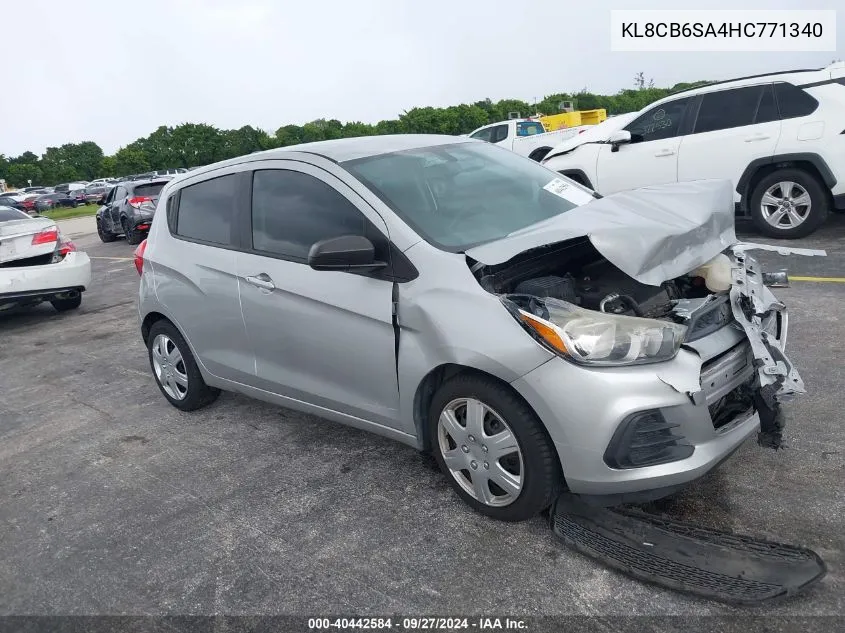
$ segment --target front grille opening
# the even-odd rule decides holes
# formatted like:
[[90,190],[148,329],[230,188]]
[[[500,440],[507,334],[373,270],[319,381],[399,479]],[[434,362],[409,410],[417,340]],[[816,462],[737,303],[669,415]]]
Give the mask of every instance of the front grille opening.
[[745,417],[754,411],[754,388],[755,380],[753,377],[737,387],[708,407],[714,429],[718,429],[741,417]]
[[632,414],[621,423],[610,442],[604,456],[605,463],[612,468],[625,469],[656,465],[685,459],[693,453],[694,447],[685,442],[685,437],[676,431],[679,425],[667,422],[660,410],[655,409]]

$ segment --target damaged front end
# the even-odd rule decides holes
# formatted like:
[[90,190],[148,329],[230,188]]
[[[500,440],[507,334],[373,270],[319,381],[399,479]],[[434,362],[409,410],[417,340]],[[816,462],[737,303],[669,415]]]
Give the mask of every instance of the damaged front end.
[[[777,449],[781,444],[783,422],[779,402],[805,390],[800,375],[784,353],[788,322],[787,310],[766,285],[767,279],[756,260],[747,253],[757,245],[737,243],[690,272],[655,286],[634,280],[601,255],[586,239],[540,248],[497,266],[475,265],[474,270],[481,286],[499,296],[507,309],[539,343],[572,363],[594,368],[653,364],[656,377],[677,391],[686,394],[694,405],[707,405],[715,430],[725,429],[757,412],[761,420],[760,443]],[[695,353],[698,362],[686,361],[681,368],[659,364],[675,358],[681,348]],[[795,249],[799,254],[820,254],[824,252]]]

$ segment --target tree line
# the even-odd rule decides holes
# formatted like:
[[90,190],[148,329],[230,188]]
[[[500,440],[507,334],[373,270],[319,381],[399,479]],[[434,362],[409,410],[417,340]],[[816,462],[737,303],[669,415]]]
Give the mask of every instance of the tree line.
[[584,90],[574,94],[561,93],[550,95],[534,105],[518,99],[487,100],[441,108],[417,107],[402,113],[396,119],[382,120],[375,124],[318,119],[302,125],[283,125],[272,134],[248,125],[235,130],[225,130],[201,123],[187,123],[173,127],[161,126],[148,136],[136,140],[107,156],[94,141],[65,144],[59,147],[49,147],[40,157],[29,150],[16,157],[0,156],[0,178],[15,187],[26,186],[28,182],[47,186],[69,181],[128,175],[158,169],[199,166],[261,150],[314,141],[383,134],[422,133],[461,135],[487,124],[507,119],[510,113],[517,112],[523,116],[558,113],[561,101],[572,101],[578,110],[605,108],[609,114],[620,114],[639,110],[656,100],[677,91],[710,83],[706,81],[676,84],[670,88],[655,88],[652,81],[647,83],[639,72],[634,81],[635,89],[624,89],[613,95],[597,95]]

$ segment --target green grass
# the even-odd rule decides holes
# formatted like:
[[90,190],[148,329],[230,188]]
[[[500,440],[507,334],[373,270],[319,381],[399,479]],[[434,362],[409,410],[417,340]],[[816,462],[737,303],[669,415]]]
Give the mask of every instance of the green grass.
[[58,208],[42,212],[41,215],[49,218],[55,220],[95,215],[99,205],[89,204],[73,208]]

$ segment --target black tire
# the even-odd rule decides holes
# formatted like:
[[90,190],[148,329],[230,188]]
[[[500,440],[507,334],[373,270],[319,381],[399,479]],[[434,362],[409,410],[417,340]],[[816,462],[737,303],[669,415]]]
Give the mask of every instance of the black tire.
[[[158,320],[151,328],[147,340],[148,358],[155,381],[164,397],[175,407],[184,411],[193,411],[207,406],[216,400],[220,393],[220,390],[206,385],[191,352],[190,348],[176,327],[167,320]],[[153,346],[158,335],[163,335],[170,339],[177,348],[181,355],[188,381],[186,395],[181,399],[171,397],[167,392],[157,376],[153,356]]]
[[113,242],[117,239],[116,235],[104,229],[99,218],[97,218],[96,223],[98,236],[99,236],[102,242],[107,243]]
[[129,245],[135,245],[139,244],[142,240],[142,235],[138,230],[132,229],[128,219],[124,217],[121,224],[123,228],[126,240]]
[[[765,235],[773,238],[792,239],[804,237],[814,232],[826,219],[829,208],[829,197],[826,188],[817,179],[814,175],[800,168],[784,168],[775,171],[763,177],[756,185],[750,198],[749,211],[751,217],[758,230]],[[762,200],[765,193],[780,182],[792,182],[805,190],[810,198],[810,208],[805,220],[796,226],[779,228],[769,223],[764,216],[762,205]]]
[[[520,521],[528,519],[548,508],[563,488],[563,476],[557,455],[542,423],[530,407],[509,388],[488,377],[471,374],[460,374],[442,385],[434,395],[431,405],[429,419],[429,437],[434,456],[441,470],[459,496],[475,510],[491,518],[506,521]],[[508,505],[492,506],[479,501],[463,489],[446,465],[438,439],[438,421],[442,411],[450,402],[462,398],[473,398],[479,400],[498,414],[511,429],[522,455],[522,488],[517,498]]]
[[62,299],[54,299],[50,302],[54,309],[60,312],[76,309],[81,305],[82,296],[81,293],[72,298]]

